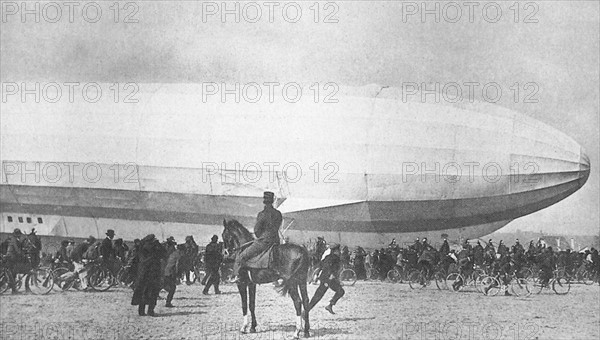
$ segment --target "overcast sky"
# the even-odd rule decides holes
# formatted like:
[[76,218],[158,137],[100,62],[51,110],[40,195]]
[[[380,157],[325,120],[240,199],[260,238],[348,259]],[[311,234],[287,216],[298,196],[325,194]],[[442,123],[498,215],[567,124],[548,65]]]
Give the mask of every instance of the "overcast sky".
[[[496,23],[489,23],[496,17],[495,8],[488,7],[487,16],[482,15],[483,2],[474,8],[473,23],[469,19],[469,7],[462,6],[462,17],[454,23],[449,22],[456,16],[453,8],[443,11],[444,2],[440,2],[441,15],[439,24],[431,14],[423,21],[419,13],[405,17],[413,8],[397,2],[382,1],[336,2],[329,7],[319,6],[319,22],[315,23],[315,8],[312,1],[302,3],[302,15],[296,23],[287,23],[285,19],[293,20],[295,8],[289,8],[287,18],[281,14],[282,5],[274,8],[273,23],[269,22],[268,7],[258,2],[263,12],[258,23],[236,22],[231,15],[222,23],[220,12],[203,20],[203,4],[189,1],[132,2],[136,6],[120,9],[117,23],[110,2],[101,2],[102,15],[96,23],[87,23],[81,15],[81,6],[75,9],[73,23],[69,22],[67,6],[62,8],[62,18],[56,23],[47,22],[55,16],[52,7],[35,23],[31,15],[22,24],[20,14],[10,15],[12,9],[3,8],[0,60],[2,82],[16,81],[181,82],[262,82],[267,81],[328,82],[359,86],[375,83],[401,87],[403,82],[458,82],[499,83],[505,92],[499,104],[523,113],[557,128],[572,137],[586,149],[592,163],[592,173],[586,185],[572,196],[546,209],[513,222],[503,230],[521,229],[554,233],[598,233],[599,223],[599,40],[599,3],[595,1],[569,1],[532,2],[536,6],[525,8],[521,5],[518,18],[512,2],[498,2],[503,12]],[[537,103],[524,103],[522,96],[516,104],[510,88],[514,83],[524,84],[530,82],[538,84]],[[254,8],[248,8],[248,20],[255,16]],[[138,23],[124,23],[126,16],[135,12],[129,19]],[[88,9],[88,19],[94,19],[94,9]],[[325,23],[327,14],[333,20],[338,23]]]

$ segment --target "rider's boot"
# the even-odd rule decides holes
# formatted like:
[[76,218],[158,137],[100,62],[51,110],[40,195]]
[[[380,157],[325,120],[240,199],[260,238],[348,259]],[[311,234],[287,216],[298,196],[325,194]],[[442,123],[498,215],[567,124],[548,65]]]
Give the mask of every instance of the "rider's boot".
[[328,312],[332,314],[336,314],[333,310],[333,306],[334,305],[330,304],[324,308],[328,311]]
[[155,304],[152,304],[148,305],[148,310],[147,315],[152,316],[152,317],[156,316],[155,311],[154,313]]

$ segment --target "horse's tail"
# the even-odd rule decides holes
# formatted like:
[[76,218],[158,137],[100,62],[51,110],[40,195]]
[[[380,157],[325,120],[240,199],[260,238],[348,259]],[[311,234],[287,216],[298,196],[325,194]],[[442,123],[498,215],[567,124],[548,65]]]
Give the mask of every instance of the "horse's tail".
[[309,263],[309,258],[307,250],[301,247],[298,247],[301,256],[294,262],[292,266],[293,269],[288,278],[283,278],[283,284],[277,289],[282,296],[286,296],[290,290],[295,289],[304,282],[305,284],[308,275]]

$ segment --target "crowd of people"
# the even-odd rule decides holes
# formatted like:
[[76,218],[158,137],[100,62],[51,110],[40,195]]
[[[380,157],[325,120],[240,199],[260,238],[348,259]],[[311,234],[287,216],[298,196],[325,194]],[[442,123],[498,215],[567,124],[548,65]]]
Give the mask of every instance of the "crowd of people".
[[[473,244],[468,240],[464,240],[459,249],[452,249],[446,238],[438,249],[429,244],[427,238],[417,239],[410,246],[403,248],[398,245],[394,238],[387,248],[376,249],[370,253],[365,251],[362,247],[358,247],[351,253],[347,247],[343,247],[341,253],[342,266],[352,268],[355,272],[358,279],[377,278],[383,281],[387,278],[387,273],[396,268],[405,271],[412,269],[423,270],[428,273],[432,273],[435,268],[443,272],[449,273],[451,265],[466,277],[476,268],[480,268],[491,274],[498,276],[506,280],[513,274],[519,275],[525,269],[535,268],[538,272],[542,283],[547,283],[552,276],[555,269],[562,268],[567,275],[573,276],[578,269],[582,267],[596,274],[600,273],[600,258],[595,248],[579,252],[568,249],[557,251],[540,239],[536,242],[530,241],[526,249],[518,240],[510,247],[505,245],[501,239],[496,246],[491,239],[486,243],[478,240]],[[318,238],[314,252],[318,253],[322,248],[323,238]]]
[[172,300],[180,278],[191,285],[191,275],[200,264],[204,268],[206,275],[203,282],[205,286],[203,293],[208,294],[209,287],[214,287],[215,294],[220,294],[219,285],[220,281],[219,270],[223,260],[222,243],[218,243],[218,236],[213,235],[210,243],[206,245],[204,252],[200,252],[200,248],[192,236],[187,236],[184,243],[178,244],[172,236],[162,243],[152,233],[141,239],[135,239],[131,248],[120,238],[115,238],[115,231],[111,229],[107,230],[105,239],[99,240],[92,236],[78,243],[71,240],[62,240],[57,252],[45,259],[42,255],[42,243],[34,228],[27,236],[18,227],[0,246],[4,266],[10,269],[9,285],[14,295],[19,293],[15,280],[15,276],[39,265],[42,260],[54,267],[58,266],[68,268],[71,273],[63,279],[77,278],[82,290],[88,289],[87,273],[91,262],[99,262],[111,272],[114,278],[122,267],[133,284],[134,292],[131,304],[139,306],[139,315],[146,315],[145,307],[148,306],[147,315],[153,315],[159,291],[163,289],[167,291],[166,307],[173,307]]
[[[334,290],[335,294],[327,308],[333,314],[332,306],[345,294],[336,277],[342,268],[353,268],[358,279],[386,279],[387,273],[396,268],[404,271],[417,269],[429,274],[438,269],[449,274],[451,266],[466,277],[476,268],[480,268],[505,280],[527,268],[535,267],[542,283],[547,283],[556,268],[562,268],[566,274],[572,275],[582,266],[597,275],[600,271],[600,258],[597,250],[592,248],[583,252],[576,252],[569,249],[556,251],[542,241],[530,241],[526,249],[518,240],[510,247],[500,241],[496,246],[491,239],[483,246],[478,239],[475,243],[465,240],[459,248],[452,249],[446,239],[437,250],[426,238],[418,239],[408,247],[400,247],[394,239],[387,247],[368,252],[360,246],[351,252],[347,246],[330,245],[320,236],[315,245],[309,249],[313,256],[313,264],[321,268],[322,282],[326,283],[318,291],[311,303],[311,307],[318,302],[328,288]],[[132,305],[137,305],[139,315],[155,315],[154,310],[159,293],[163,289],[167,291],[166,307],[171,307],[177,285],[182,280],[191,285],[190,276],[199,265],[205,270],[203,294],[208,294],[209,288],[214,287],[215,294],[219,294],[220,273],[224,258],[224,248],[215,234],[202,252],[192,236],[187,236],[184,243],[178,244],[172,236],[162,243],[153,234],[134,240],[131,248],[120,238],[115,239],[115,231],[108,229],[104,239],[98,240],[92,236],[78,243],[68,240],[63,240],[59,249],[50,259],[53,264],[69,268],[72,273],[77,273],[83,289],[87,287],[86,268],[90,261],[98,261],[115,275],[119,269],[124,267],[133,285]],[[0,244],[4,264],[16,274],[20,265],[26,264],[33,267],[40,265],[42,243],[34,228],[27,236],[19,229],[15,229],[11,236]],[[8,281],[13,293],[18,294],[14,276]],[[462,285],[459,280],[453,285]]]

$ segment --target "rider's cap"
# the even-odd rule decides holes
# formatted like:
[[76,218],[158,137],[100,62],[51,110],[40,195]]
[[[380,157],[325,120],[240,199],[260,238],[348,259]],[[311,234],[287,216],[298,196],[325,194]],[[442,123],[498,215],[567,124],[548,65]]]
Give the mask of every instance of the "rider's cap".
[[218,236],[217,235],[213,235],[211,238],[211,240],[215,241],[218,240]]
[[19,228],[15,228],[13,232],[14,235],[22,235],[22,233],[20,229]]
[[171,236],[167,238],[167,242],[175,242],[175,240],[173,236]]
[[108,229],[106,233],[106,235],[110,236],[114,236],[115,235],[115,231],[111,229]]
[[274,202],[274,193],[269,191],[265,191],[263,195],[263,200],[266,201]]

